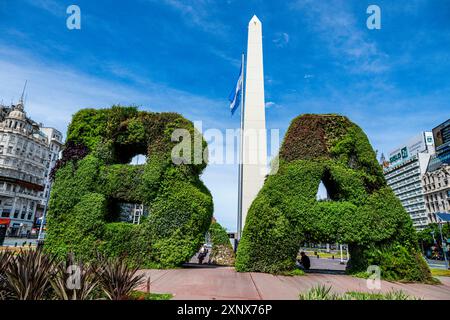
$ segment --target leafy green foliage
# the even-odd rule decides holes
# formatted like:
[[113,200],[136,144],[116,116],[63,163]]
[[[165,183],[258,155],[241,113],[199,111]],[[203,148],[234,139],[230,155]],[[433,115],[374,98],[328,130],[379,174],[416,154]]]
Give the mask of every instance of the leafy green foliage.
[[[294,119],[286,134],[280,153],[278,173],[267,177],[266,182],[249,209],[242,238],[238,248],[236,267],[238,271],[255,271],[277,273],[293,269],[300,244],[307,242],[330,242],[348,243],[351,255],[347,272],[354,273],[365,271],[370,264],[379,265],[382,271],[382,277],[395,280],[422,281],[431,281],[431,274],[419,253],[416,235],[410,218],[386,183],[368,139],[362,130],[346,118],[338,115],[303,115]],[[331,201],[316,201],[316,195],[321,180],[325,184]]]
[[305,275],[305,272],[303,270],[299,269],[295,269],[288,271],[284,271],[280,273],[279,274],[279,275],[288,276],[301,276]]
[[219,223],[214,220],[211,224],[208,231],[210,239],[213,245],[211,250],[210,257],[211,262],[215,264],[222,265],[234,265],[235,259],[235,254],[229,238],[225,228],[222,227]]
[[[434,245],[435,245],[435,240],[437,240],[440,244],[441,240],[441,237],[440,232],[439,225],[435,223],[431,224],[430,224],[425,228],[417,233],[418,239],[421,244],[424,248],[428,248]],[[445,240],[446,239],[450,238],[450,224],[447,223],[442,225],[442,236]],[[434,237],[433,239],[433,235],[434,233]]]
[[328,287],[321,285],[314,287],[309,290],[305,293],[300,294],[299,296],[299,300],[342,300],[341,296],[331,291],[331,286]]
[[332,287],[331,286],[327,287],[323,285],[319,285],[312,288],[306,292],[299,295],[299,300],[415,300],[415,298],[410,296],[402,291],[400,290],[395,290],[384,293],[360,292],[354,291],[341,294],[334,293],[331,291]]
[[84,300],[99,299],[122,300],[164,300],[172,298],[172,294],[153,294],[149,292],[151,282],[147,281],[147,293],[134,291],[143,283],[144,274],[137,274],[137,267],[129,267],[125,260],[118,258],[109,258],[99,255],[94,263],[87,263],[70,255],[61,260],[55,259],[56,257],[41,250],[27,250],[13,254],[0,252],[0,300],[41,300],[46,299],[69,300]]
[[[148,267],[173,267],[187,261],[198,249],[211,221],[213,206],[211,194],[198,177],[207,164],[203,162],[176,165],[171,160],[171,150],[176,143],[171,140],[174,129],[185,129],[191,134],[192,154],[184,156],[194,158],[194,136],[201,142],[202,152],[206,147],[206,143],[190,121],[175,113],[162,113],[140,112],[134,107],[113,106],[109,109],[84,109],[74,115],[68,130],[67,148],[75,148],[77,152],[67,152],[67,157],[56,172],[49,205],[47,237],[45,243],[45,250],[63,258],[70,252],[85,260],[95,260],[98,252],[109,257],[120,257],[130,265],[142,265]],[[130,225],[118,222],[113,207],[119,202],[144,204],[149,208],[150,216],[139,225]],[[127,164],[136,154],[147,154],[147,164],[135,166]],[[82,154],[80,148],[89,150],[87,155]]]
[[211,242],[215,245],[231,245],[228,235],[225,228],[224,228],[217,222],[212,222],[208,230]]
[[149,293],[138,291],[133,291],[130,295],[130,299],[135,300],[168,300],[172,299],[173,295],[169,293]]
[[67,162],[72,161],[77,161],[82,159],[88,154],[89,150],[85,145],[81,144],[77,144],[69,140],[66,144],[62,152],[62,158],[57,160],[56,164],[52,169],[50,173],[50,180],[54,180],[57,170],[64,166]]

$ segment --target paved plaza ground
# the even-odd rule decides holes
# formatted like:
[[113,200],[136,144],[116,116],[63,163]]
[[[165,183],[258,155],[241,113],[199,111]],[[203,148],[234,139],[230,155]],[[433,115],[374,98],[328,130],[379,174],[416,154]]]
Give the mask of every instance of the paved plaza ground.
[[[212,299],[223,300],[227,299],[274,300],[284,299],[289,300],[298,300],[299,293],[304,292],[319,284],[330,286],[335,293],[343,293],[349,291],[377,292],[377,290],[368,290],[366,284],[366,280],[350,276],[321,270],[301,276],[277,276],[261,273],[239,273],[230,267],[217,267],[211,266],[197,267],[193,266],[187,268],[164,270],[140,270],[145,274],[146,278],[150,277],[151,292],[160,293],[172,293],[175,299],[203,299],[208,300]],[[441,299],[450,300],[450,277],[438,277],[442,284],[436,285],[395,283],[382,281],[380,292],[387,292],[393,290],[401,290],[410,295],[423,299]],[[344,270],[337,260],[331,262],[339,273],[339,269]],[[323,259],[319,262],[313,261],[312,267],[329,262]]]

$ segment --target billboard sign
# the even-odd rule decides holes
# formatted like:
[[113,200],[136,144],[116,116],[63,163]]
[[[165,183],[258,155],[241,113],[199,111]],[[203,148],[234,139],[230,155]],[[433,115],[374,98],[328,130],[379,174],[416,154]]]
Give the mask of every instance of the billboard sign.
[[425,138],[427,146],[432,146],[434,145],[434,141],[433,134],[432,132],[425,132]]
[[435,142],[435,146],[437,151],[440,150],[447,148],[445,147],[450,147],[450,118],[446,121],[432,130],[433,136]]
[[427,150],[427,145],[433,144],[433,141],[429,139],[431,136],[431,132],[423,132],[410,140],[407,144],[395,149],[389,153],[389,160],[390,164],[398,164],[406,160],[419,153]]

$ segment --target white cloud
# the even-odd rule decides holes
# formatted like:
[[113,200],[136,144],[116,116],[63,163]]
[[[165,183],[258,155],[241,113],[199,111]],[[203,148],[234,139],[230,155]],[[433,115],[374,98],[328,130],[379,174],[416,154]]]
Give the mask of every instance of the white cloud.
[[286,46],[289,42],[290,38],[289,34],[288,34],[284,32],[280,32],[275,34],[275,38],[272,41],[277,47],[282,48]]
[[283,108],[277,109],[275,120],[271,120],[270,114],[267,118],[271,127],[286,128],[289,124],[286,120],[305,113],[338,113],[346,116],[364,130],[372,144],[373,148],[385,153],[401,144],[422,131],[428,131],[448,118],[448,110],[450,110],[450,102],[447,98],[450,94],[450,88],[445,88],[428,93],[413,94],[409,92],[404,92],[388,85],[371,83],[370,86],[364,85],[358,86],[342,91],[331,88],[324,92],[322,96],[295,93],[282,95],[277,101]]
[[236,58],[231,57],[229,56],[224,52],[215,48],[210,48],[209,51],[218,57],[228,62],[233,66],[237,68],[239,68],[241,65],[241,60]]
[[62,16],[66,15],[66,7],[54,0],[26,0],[27,3],[35,7],[48,12],[49,13],[55,16]]
[[389,58],[387,54],[380,50],[376,43],[367,37],[364,32],[365,24],[358,25],[358,20],[351,12],[349,3],[344,1],[339,1],[331,3],[323,1],[301,0],[294,3],[293,8],[302,12],[302,17],[307,20],[308,24],[321,38],[329,52],[334,56],[345,61],[345,65],[349,71],[356,73],[372,73],[376,74],[384,72],[390,69]]
[[274,107],[276,104],[275,103],[271,101],[267,101],[265,104],[265,107],[268,108]]
[[[213,1],[203,0],[191,1],[193,0],[163,0],[162,2],[180,13],[185,23],[201,28],[204,31],[217,35],[224,36],[228,30],[227,26],[219,22],[214,18],[215,14],[216,6],[217,2]],[[154,1],[156,0],[149,0]]]
[[42,61],[36,61],[28,55],[19,50],[8,49],[2,48],[0,52],[0,68],[2,72],[0,79],[0,96],[7,101],[12,98],[17,99],[25,79],[29,82],[28,89],[29,105],[27,109],[37,120],[63,126],[70,120],[71,114],[84,107],[107,107],[116,103],[130,105],[147,106],[154,110],[158,110],[182,112],[189,115],[191,119],[203,120],[212,126],[224,122],[217,122],[204,111],[205,105],[212,112],[226,106],[226,102],[214,100],[162,85],[144,78],[121,66],[104,64],[106,69],[110,69],[112,73],[132,81],[134,86],[121,84],[110,80],[106,80],[76,71],[65,65],[49,65]]
[[[28,98],[25,107],[27,114],[34,120],[56,128],[65,134],[72,115],[82,108],[91,107],[95,108],[106,107],[116,104],[144,106],[144,110],[180,112],[191,120],[203,120],[203,129],[231,127],[230,123],[214,115],[216,111],[223,108],[227,113],[227,105],[226,101],[213,100],[206,97],[198,96],[153,82],[142,77],[119,65],[105,65],[115,73],[121,77],[133,79],[138,85],[125,85],[110,80],[106,80],[87,74],[76,71],[65,65],[50,65],[43,61],[36,61],[29,55],[19,50],[1,48],[0,48],[0,97],[6,105],[12,100],[16,102],[20,95],[25,80],[28,80],[27,94]],[[216,208],[215,216],[226,227],[231,230],[236,230],[236,196],[233,191],[236,190],[237,170],[232,169],[231,165],[208,166],[202,177],[206,185],[212,192]]]

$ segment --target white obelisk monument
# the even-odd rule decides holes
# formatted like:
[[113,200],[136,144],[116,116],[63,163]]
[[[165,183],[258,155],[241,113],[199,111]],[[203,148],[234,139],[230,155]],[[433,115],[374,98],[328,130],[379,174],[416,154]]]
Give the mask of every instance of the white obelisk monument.
[[264,183],[264,180],[267,173],[267,144],[265,114],[264,80],[263,63],[262,36],[262,25],[259,19],[255,16],[249,21],[248,32],[247,60],[246,71],[244,117],[243,122],[243,137],[241,138],[242,148],[242,163],[241,210],[241,215],[238,220],[238,237],[240,238],[245,222],[248,210]]

